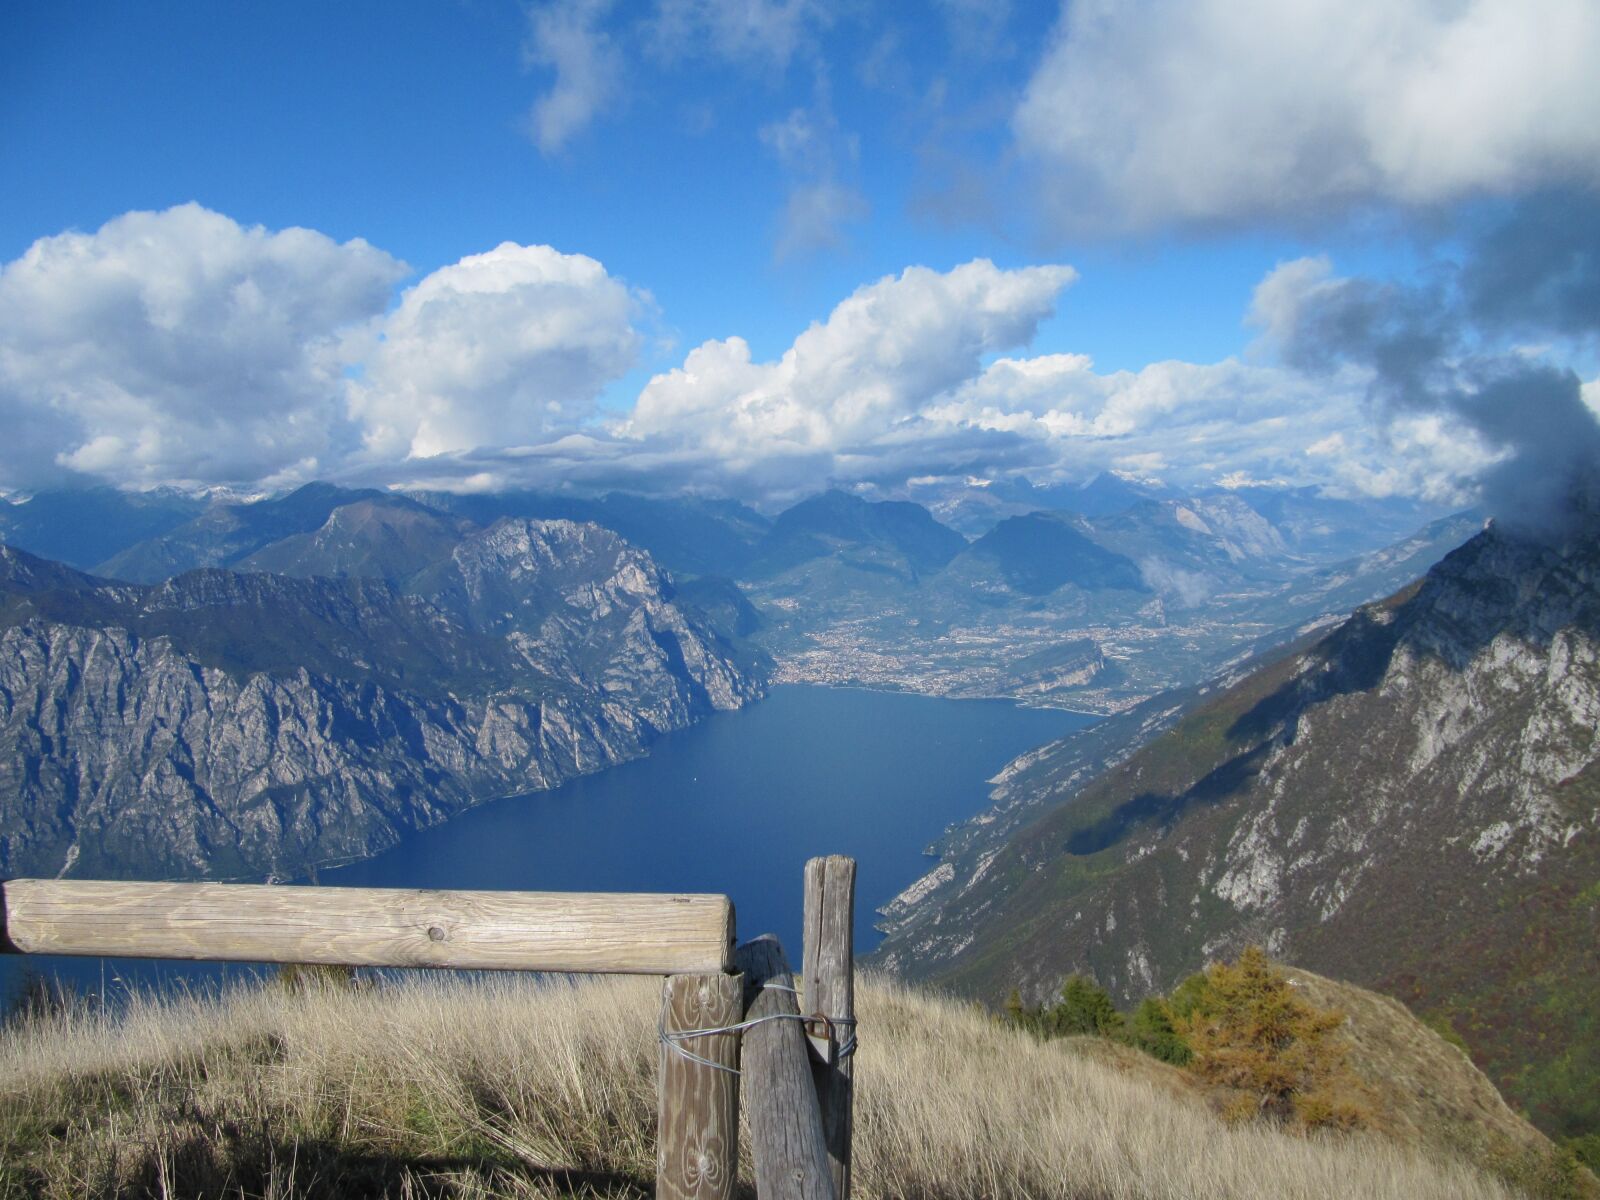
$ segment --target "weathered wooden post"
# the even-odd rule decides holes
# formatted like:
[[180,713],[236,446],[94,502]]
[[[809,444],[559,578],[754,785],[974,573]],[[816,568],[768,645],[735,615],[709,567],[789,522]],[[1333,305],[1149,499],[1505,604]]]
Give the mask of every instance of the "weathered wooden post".
[[808,1015],[829,1017],[831,1024],[820,1031],[813,1025],[810,1041],[813,1052],[812,1071],[837,1200],[847,1200],[850,1186],[853,1109],[852,1053],[855,1039],[853,983],[853,908],[856,862],[847,856],[830,856],[810,859],[805,866],[803,977],[804,1006]]
[[727,1028],[740,1022],[744,1005],[742,978],[729,974],[671,975],[663,983],[658,1105],[658,1143],[656,1197],[660,1200],[732,1200],[736,1186],[738,1153],[739,1035],[735,1033],[673,1038],[686,1031]]
[[757,1192],[761,1200],[835,1200],[820,1116],[789,965],[780,944],[770,933],[738,947],[735,963],[744,972],[745,1022],[753,1022],[745,1032],[742,1056],[745,1101],[748,1111]]

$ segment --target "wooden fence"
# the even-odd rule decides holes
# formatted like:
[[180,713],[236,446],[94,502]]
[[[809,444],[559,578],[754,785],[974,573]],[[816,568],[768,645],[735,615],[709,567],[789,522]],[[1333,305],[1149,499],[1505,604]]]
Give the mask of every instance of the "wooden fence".
[[665,975],[660,1018],[657,1197],[729,1200],[737,1185],[740,1090],[747,1105],[756,1188],[763,1200],[847,1200],[850,1184],[854,1020],[852,927],[855,862],[847,857],[812,858],[805,870],[803,982],[797,990],[785,953],[772,934],[736,945],[733,904],[725,896],[458,891],[19,879],[0,883],[0,952],[410,967]]

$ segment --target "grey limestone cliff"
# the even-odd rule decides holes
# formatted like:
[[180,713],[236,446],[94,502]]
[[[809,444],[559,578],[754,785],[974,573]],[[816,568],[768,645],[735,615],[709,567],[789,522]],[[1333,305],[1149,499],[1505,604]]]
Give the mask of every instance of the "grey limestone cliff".
[[463,539],[445,562],[403,587],[368,579],[304,579],[203,569],[151,587],[109,583],[0,547],[0,874],[254,877],[300,873],[310,865],[364,856],[488,797],[538,790],[642,754],[658,735],[761,696],[765,676],[762,658],[729,643],[674,600],[671,579],[645,554],[604,529],[565,521],[507,521]]

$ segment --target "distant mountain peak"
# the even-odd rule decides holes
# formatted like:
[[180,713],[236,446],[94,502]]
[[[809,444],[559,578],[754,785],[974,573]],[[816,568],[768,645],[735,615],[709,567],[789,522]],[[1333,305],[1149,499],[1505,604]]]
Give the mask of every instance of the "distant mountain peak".
[[778,516],[757,547],[752,572],[770,576],[815,559],[852,554],[866,569],[903,573],[913,578],[944,566],[968,544],[962,535],[939,522],[926,507],[911,501],[873,501],[835,488],[801,501]]

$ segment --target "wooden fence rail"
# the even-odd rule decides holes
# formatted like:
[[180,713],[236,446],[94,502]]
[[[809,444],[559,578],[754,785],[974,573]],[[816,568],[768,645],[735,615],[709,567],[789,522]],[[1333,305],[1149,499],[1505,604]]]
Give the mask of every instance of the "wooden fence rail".
[[372,966],[650,974],[721,971],[730,967],[735,919],[731,902],[724,896],[365,889],[194,883],[150,883],[19,879],[2,884],[5,938],[18,952]]
[[796,989],[783,950],[770,934],[735,950],[733,905],[726,896],[414,890],[20,879],[0,882],[0,952],[580,973],[627,973],[665,975],[660,1023],[657,1196],[674,1200],[731,1200],[737,1184],[740,1093],[749,1107],[753,1166],[762,1200],[848,1200],[850,1158],[850,1052],[854,1044],[852,920],[855,863],[836,856],[807,863],[803,993]]

